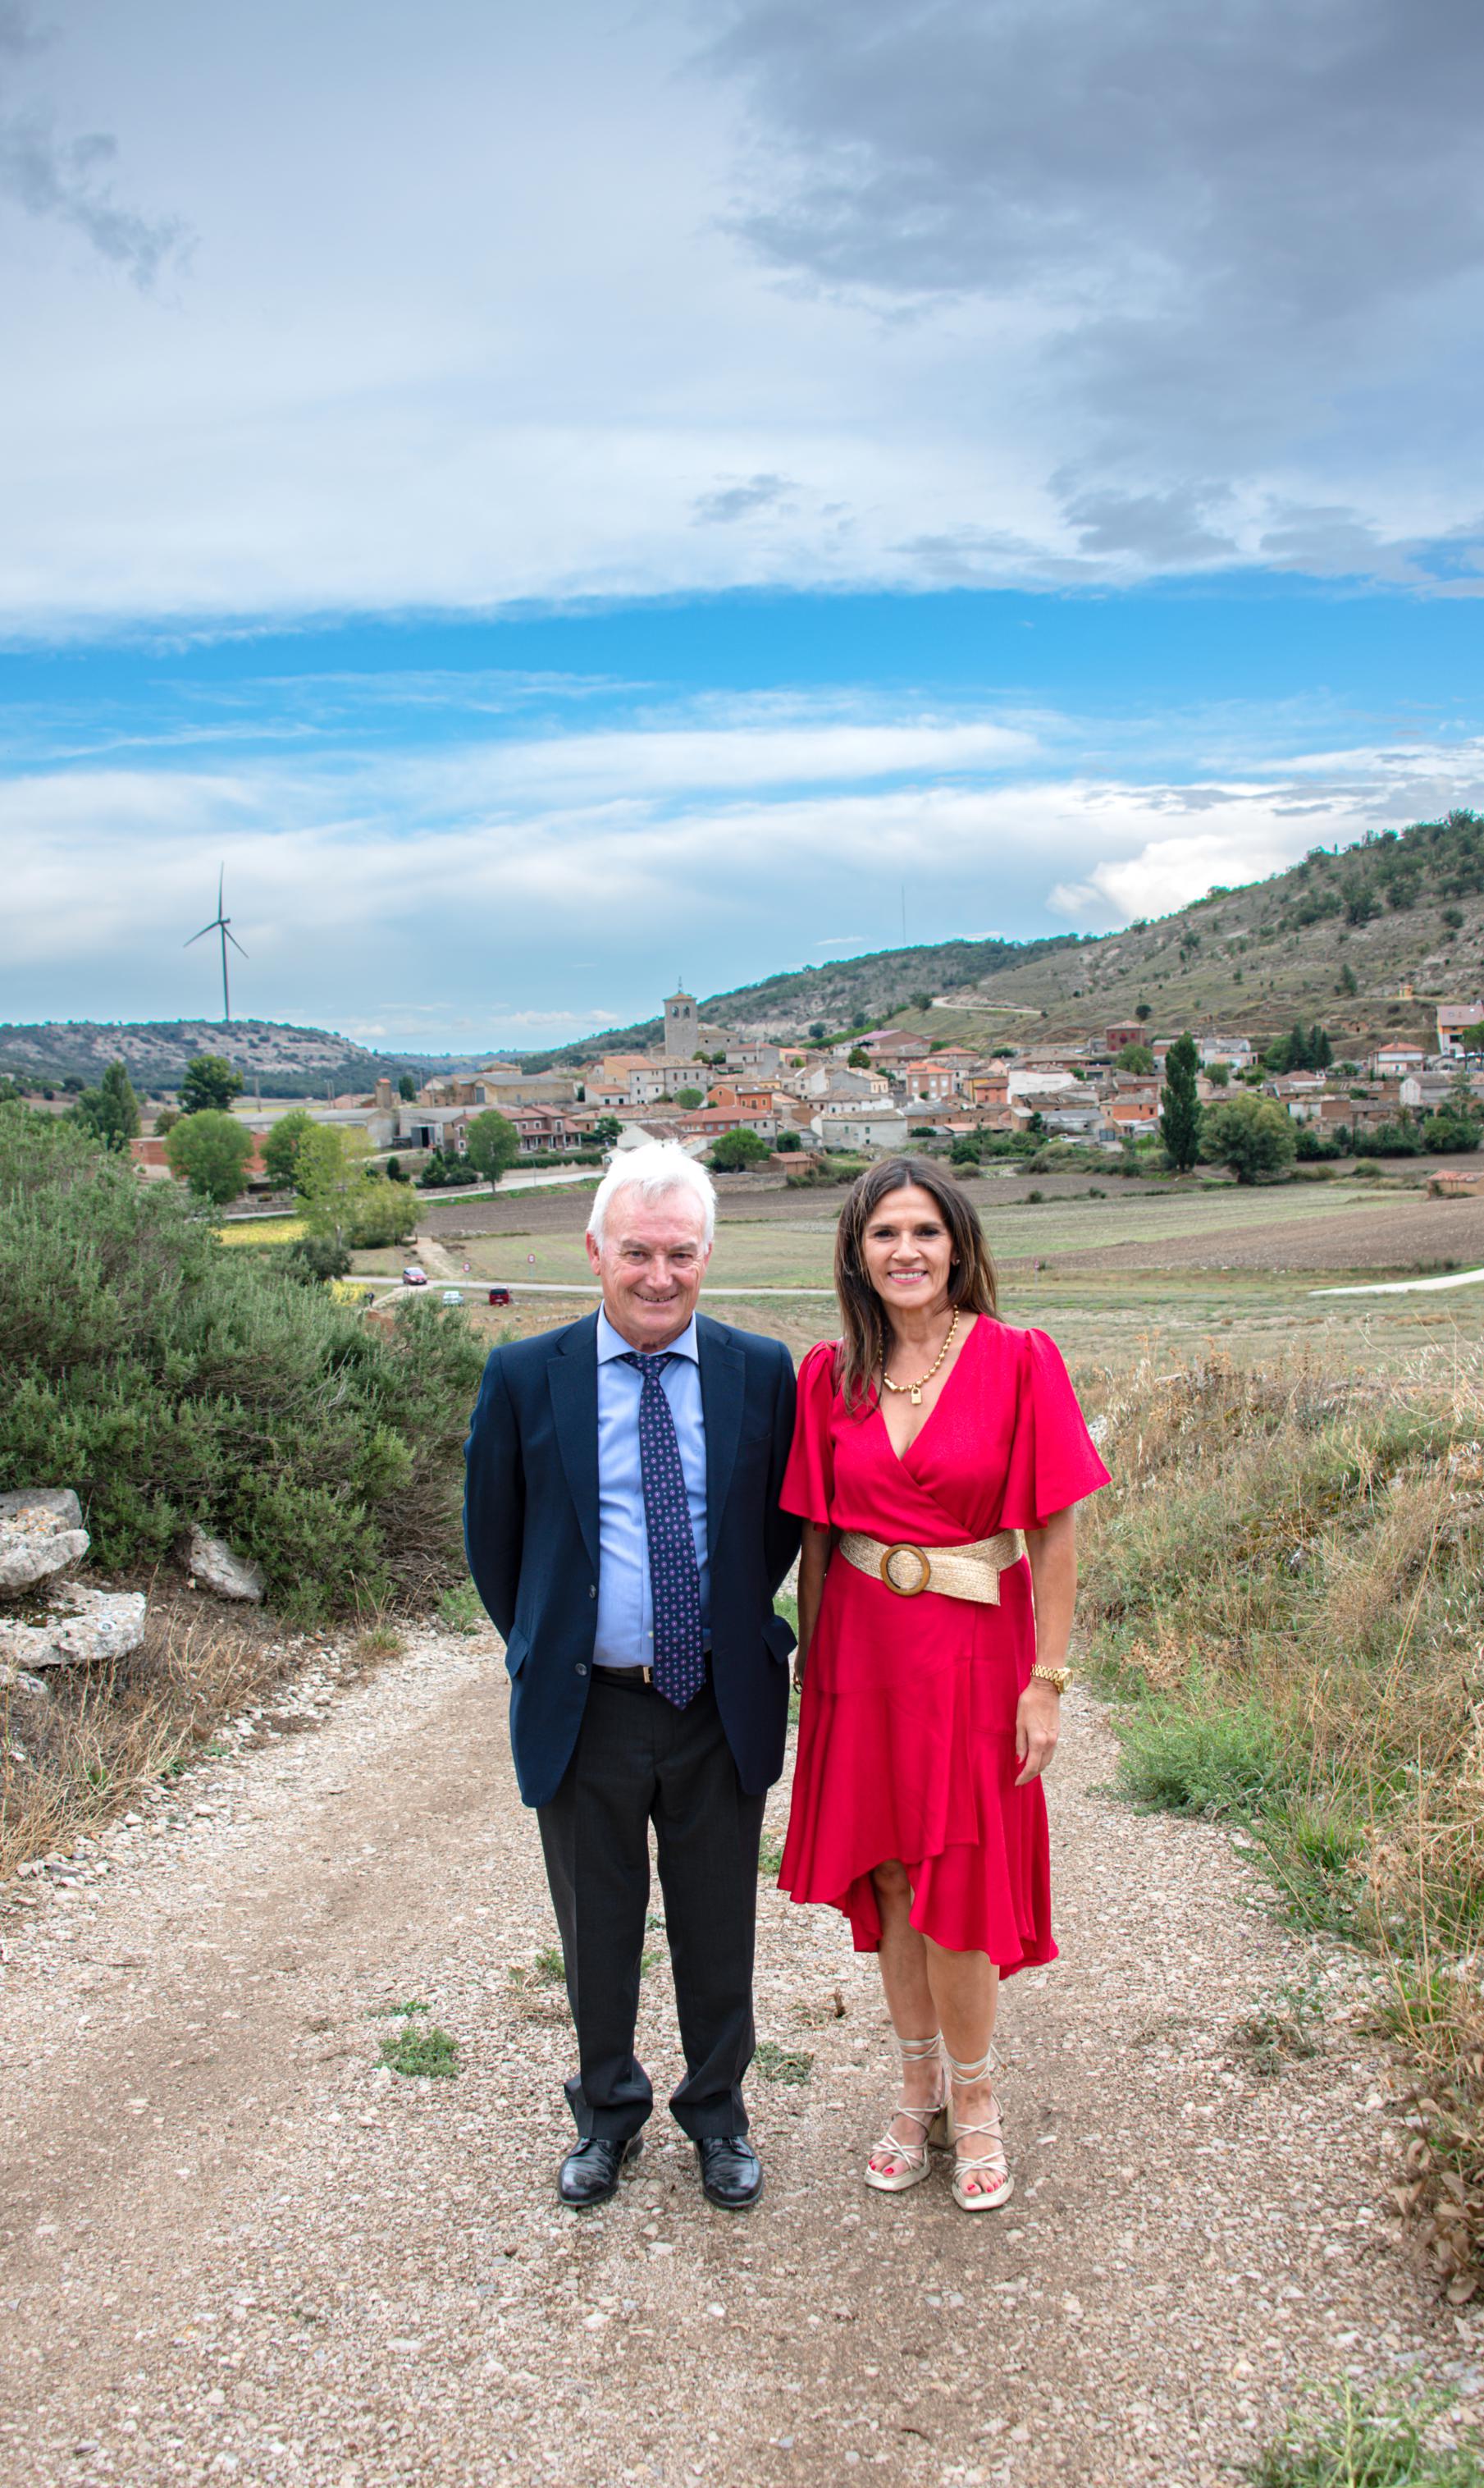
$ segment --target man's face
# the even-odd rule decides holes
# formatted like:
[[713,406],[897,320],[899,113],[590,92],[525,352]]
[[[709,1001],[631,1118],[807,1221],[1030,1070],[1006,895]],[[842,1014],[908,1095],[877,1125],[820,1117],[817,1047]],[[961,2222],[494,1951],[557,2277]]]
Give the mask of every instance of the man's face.
[[590,1263],[601,1284],[604,1310],[610,1322],[630,1346],[642,1350],[661,1350],[682,1334],[692,1316],[712,1247],[704,1241],[704,1207],[689,1192],[676,1188],[650,1202],[632,1185],[620,1188],[608,1204],[602,1247],[590,1234],[585,1238]]

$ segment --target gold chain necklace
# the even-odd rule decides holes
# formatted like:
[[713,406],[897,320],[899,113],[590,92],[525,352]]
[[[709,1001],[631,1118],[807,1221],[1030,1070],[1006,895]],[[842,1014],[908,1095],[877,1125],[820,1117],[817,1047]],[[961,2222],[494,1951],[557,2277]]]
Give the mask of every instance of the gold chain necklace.
[[912,1406],[920,1406],[923,1389],[936,1375],[943,1364],[953,1341],[958,1324],[959,1311],[955,1308],[944,1342],[935,1362],[922,1376],[912,1383],[894,1383],[886,1374],[884,1357],[882,1362],[882,1376],[884,1389],[895,1394],[910,1396]]

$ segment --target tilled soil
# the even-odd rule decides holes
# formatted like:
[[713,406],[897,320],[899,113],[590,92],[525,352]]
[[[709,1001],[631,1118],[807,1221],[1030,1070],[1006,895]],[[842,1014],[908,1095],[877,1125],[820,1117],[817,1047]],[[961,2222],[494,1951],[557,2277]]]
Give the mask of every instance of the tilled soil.
[[[1002,2092],[1018,2193],[999,2215],[959,2214],[942,2174],[901,2199],[866,2192],[858,2172],[891,2100],[892,2051],[873,1963],[853,1957],[842,1920],[762,1890],[758,2024],[783,2078],[750,2080],[767,2197],[741,2219],[704,2204],[688,2149],[660,2110],[635,2175],[609,2208],[574,2219],[554,2202],[570,2048],[534,1824],[513,1790],[497,1642],[421,1633],[376,1679],[240,1723],[241,1744],[105,1839],[90,1870],[3,1887],[0,2478],[8,2484],[230,2480],[377,2488],[386,2483],[835,2482],[860,2469],[896,2482],[1227,2483],[1313,2379],[1439,2381],[1469,2400],[1480,2387],[1478,2319],[1442,2310],[1414,2276],[1387,2222],[1400,2073],[1362,2032],[1363,1973],[1284,1932],[1236,1844],[1212,1829],[1132,1814],[1106,1793],[1113,1742],[1097,1706],[1074,1692],[1052,1794],[1061,1962],[1007,1988]],[[432,2020],[461,2043],[458,2078],[408,2079],[378,2066],[382,2037]],[[660,2100],[679,2073],[658,1894],[643,2041]],[[1274,2010],[1316,2050],[1290,2054],[1263,2019]]]

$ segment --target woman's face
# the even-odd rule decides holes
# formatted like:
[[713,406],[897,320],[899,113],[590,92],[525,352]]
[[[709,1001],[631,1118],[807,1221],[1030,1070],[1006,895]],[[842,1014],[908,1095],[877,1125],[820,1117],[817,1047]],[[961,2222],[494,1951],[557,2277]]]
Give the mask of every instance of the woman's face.
[[917,1186],[906,1186],[883,1196],[866,1223],[862,1237],[862,1254],[868,1280],[888,1310],[939,1311],[946,1309],[953,1251],[951,1237],[944,1216],[931,1194]]

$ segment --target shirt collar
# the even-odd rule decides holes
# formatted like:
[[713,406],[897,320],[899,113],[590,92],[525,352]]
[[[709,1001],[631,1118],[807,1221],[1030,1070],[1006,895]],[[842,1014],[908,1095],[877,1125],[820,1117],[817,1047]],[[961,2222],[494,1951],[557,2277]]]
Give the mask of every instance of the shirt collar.
[[[600,1307],[597,1318],[597,1353],[599,1364],[636,1353],[610,1322],[604,1310]],[[698,1364],[699,1360],[696,1328],[696,1318],[693,1315],[686,1329],[663,1350],[666,1354],[684,1356]]]

